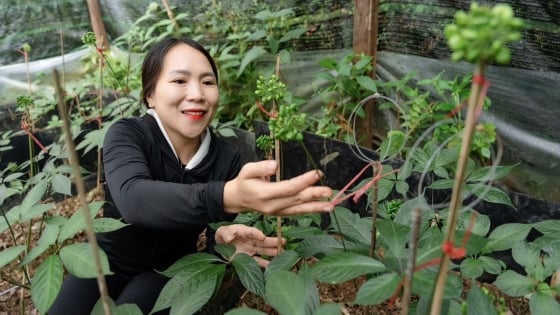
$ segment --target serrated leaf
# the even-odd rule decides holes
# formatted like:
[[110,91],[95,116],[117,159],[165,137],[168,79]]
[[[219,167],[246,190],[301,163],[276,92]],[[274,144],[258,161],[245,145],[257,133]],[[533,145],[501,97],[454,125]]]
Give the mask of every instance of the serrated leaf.
[[356,79],[357,83],[363,88],[370,92],[374,92],[373,93],[377,92],[377,85],[375,80],[368,76],[358,76]]
[[[58,237],[58,241],[61,242],[73,237],[80,231],[86,230],[86,222],[84,216],[84,212],[82,207],[78,208],[61,228],[60,233]],[[95,217],[100,210],[104,202],[102,201],[98,201],[88,204],[90,218]]]
[[467,315],[496,315],[497,313],[492,301],[490,299],[476,284],[473,280],[466,300],[468,305],[467,310]]
[[292,250],[285,250],[279,255],[273,258],[269,264],[266,268],[264,273],[265,279],[269,273],[274,271],[283,270],[287,271],[291,269],[301,258],[299,254]]
[[307,31],[307,29],[302,27],[303,28],[299,28],[291,30],[284,34],[280,40],[279,39],[279,43],[285,42],[291,40],[299,38],[303,34]]
[[244,253],[239,253],[232,259],[232,264],[241,282],[247,290],[264,298],[265,288],[264,277],[263,272],[261,268],[253,258]]
[[267,315],[266,313],[253,309],[252,309],[244,307],[242,308],[237,308],[229,311],[224,314],[226,315]]
[[477,169],[473,173],[469,174],[466,181],[469,182],[484,182],[502,178],[508,175],[515,166],[513,165],[511,166],[499,166],[495,167],[489,166]]
[[328,255],[343,251],[344,249],[341,243],[329,235],[315,235],[307,238],[298,244],[295,250],[299,253],[304,257],[308,257],[313,256],[319,254],[323,254]]
[[[413,278],[412,292],[422,297],[431,297],[436,281],[437,273],[429,270],[420,270],[422,271],[415,272]],[[456,299],[460,298],[463,291],[463,284],[462,279],[458,276],[454,274],[449,274],[446,280],[443,295],[444,300],[452,299]]]
[[328,283],[337,284],[353,279],[362,275],[381,272],[387,269],[384,264],[373,258],[348,252],[350,253],[341,253],[327,256],[321,259],[311,267],[311,275],[317,280]]
[[57,238],[59,230],[59,226],[55,224],[46,224],[44,229],[39,240],[37,241],[37,245],[29,251],[29,252],[22,261],[20,265],[24,266],[33,261],[42,254],[52,245],[56,243]]
[[393,253],[394,256],[398,258],[402,258],[403,253],[403,249],[408,241],[409,235],[410,227],[403,225],[397,223],[389,220],[378,220],[377,223],[377,231],[382,235],[382,239],[384,243],[388,246],[388,250]]
[[484,271],[482,264],[476,259],[471,257],[466,257],[460,264],[460,270],[463,276],[468,278],[475,279],[483,275]]
[[111,218],[97,218],[92,221],[94,231],[97,233],[104,233],[114,231],[122,228],[128,225],[129,224],[124,223],[120,220],[115,219]]
[[[218,280],[222,278],[216,273],[210,273],[208,274],[197,274],[202,277],[194,277],[189,279],[189,283],[178,292],[176,299],[173,300],[170,312],[170,315],[187,315],[194,314],[199,310],[210,300],[219,284]],[[221,265],[219,266],[214,266],[216,269],[225,270],[225,266]]]
[[312,314],[315,315],[340,315],[342,311],[342,307],[338,304],[323,304]]
[[64,271],[62,263],[57,255],[51,255],[42,262],[37,269],[31,283],[31,297],[36,308],[43,314],[47,312],[59,293],[62,284]]
[[306,303],[305,298],[305,287],[304,282],[297,274],[286,271],[276,271],[271,273],[267,279],[265,289],[267,302],[281,315],[305,315],[305,307]]
[[71,190],[71,182],[70,178],[62,174],[55,174],[52,178],[51,182],[52,188],[54,192],[70,196],[72,195]]
[[267,53],[265,49],[263,47],[259,46],[253,46],[245,55],[242,61],[239,69],[237,74],[238,78],[243,72],[248,65],[253,61],[266,54]]
[[541,292],[537,292],[530,296],[529,303],[530,311],[532,315],[541,315],[560,314],[560,305],[551,295],[542,293]]
[[[128,303],[122,304],[117,307],[113,300],[110,297],[108,303],[112,315],[144,315],[138,306],[139,305]],[[104,309],[103,302],[100,298],[96,303],[90,315],[104,315],[106,314]]]
[[513,297],[519,297],[524,296],[530,293],[535,287],[535,285],[532,280],[511,270],[507,270],[498,276],[493,284],[497,286],[502,292],[509,295]]
[[166,309],[171,307],[171,314],[192,314],[200,309],[212,296],[218,286],[218,280],[221,279],[225,271],[225,265],[209,265],[209,268],[186,271],[181,271],[168,281],[162,290],[151,312],[155,312]]
[[[76,243],[63,247],[60,251],[59,256],[67,270],[72,274],[80,278],[95,278],[97,277],[95,264],[91,247],[89,243]],[[101,261],[101,267],[104,275],[111,274],[107,257],[105,253],[101,250],[99,250],[99,257]]]
[[41,181],[31,189],[26,195],[20,206],[22,210],[21,211],[25,214],[30,209],[34,206],[41,201],[47,190],[48,184],[49,183],[45,181]]
[[490,233],[488,237],[489,241],[483,249],[482,252],[485,253],[510,249],[512,248],[513,244],[526,238],[531,229],[531,225],[519,223],[507,223],[497,227]]
[[215,251],[221,255],[230,262],[235,253],[236,249],[234,245],[225,243],[221,243],[219,244],[215,244],[214,249]]
[[400,276],[395,273],[388,273],[380,276],[372,278],[366,281],[359,289],[354,303],[361,305],[374,305],[379,304],[388,299],[395,293],[398,286],[401,280]]
[[195,273],[197,271],[202,271],[211,268],[212,264],[220,261],[219,258],[211,254],[203,252],[197,252],[184,256],[178,260],[165,270],[160,273],[170,278],[174,277],[176,275],[181,272],[191,273]]
[[500,274],[506,267],[505,263],[503,261],[487,256],[481,256],[477,258],[479,259],[478,260],[483,267],[484,271],[485,271],[491,274]]
[[20,245],[16,246],[3,249],[0,252],[0,267],[2,267],[8,264],[14,260],[26,249],[26,245]]
[[362,243],[370,244],[371,240],[371,226],[360,218],[360,217],[357,213],[353,213],[349,210],[345,208],[341,207],[336,207],[335,211],[330,213],[331,218],[331,222],[333,222],[333,227],[337,232],[341,234],[346,238]]
[[496,187],[485,185],[482,186],[478,185],[466,185],[466,190],[470,191],[483,200],[493,203],[504,204],[509,206],[516,210],[517,210],[512,203],[510,198],[508,194],[504,191]]

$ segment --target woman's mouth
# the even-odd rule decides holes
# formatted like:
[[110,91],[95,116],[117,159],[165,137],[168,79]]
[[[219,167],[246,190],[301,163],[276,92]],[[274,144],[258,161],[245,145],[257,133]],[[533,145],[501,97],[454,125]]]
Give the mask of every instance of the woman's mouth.
[[191,120],[198,121],[202,119],[203,119],[205,113],[206,113],[205,111],[197,110],[184,110],[180,112],[187,118]]

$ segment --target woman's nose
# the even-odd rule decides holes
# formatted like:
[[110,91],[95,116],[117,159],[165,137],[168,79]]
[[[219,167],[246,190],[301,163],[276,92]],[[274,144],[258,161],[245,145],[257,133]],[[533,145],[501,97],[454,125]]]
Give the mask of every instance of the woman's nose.
[[194,83],[188,84],[186,91],[186,97],[189,101],[198,102],[203,100],[204,99],[204,95],[201,87],[200,84],[196,83],[192,82]]

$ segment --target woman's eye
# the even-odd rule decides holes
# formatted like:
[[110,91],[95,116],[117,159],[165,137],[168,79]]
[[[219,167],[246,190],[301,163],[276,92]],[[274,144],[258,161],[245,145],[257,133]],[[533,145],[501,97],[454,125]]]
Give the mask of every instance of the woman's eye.
[[204,83],[202,84],[207,85],[216,85],[216,82],[213,80],[206,80],[202,82]]
[[176,79],[171,82],[173,82],[178,84],[182,84],[186,83],[186,80],[182,79]]

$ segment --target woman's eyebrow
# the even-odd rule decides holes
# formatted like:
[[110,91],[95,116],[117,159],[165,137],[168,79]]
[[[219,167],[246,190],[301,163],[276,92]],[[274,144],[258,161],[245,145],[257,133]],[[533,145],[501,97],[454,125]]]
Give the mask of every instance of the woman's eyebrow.
[[[187,76],[191,76],[192,74],[192,72],[188,70],[173,70],[169,72],[168,75],[176,75],[178,74]],[[215,76],[213,72],[205,72],[201,74],[200,77],[215,77]]]

